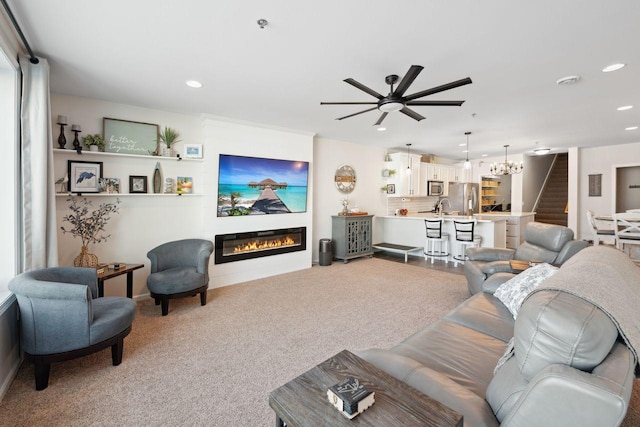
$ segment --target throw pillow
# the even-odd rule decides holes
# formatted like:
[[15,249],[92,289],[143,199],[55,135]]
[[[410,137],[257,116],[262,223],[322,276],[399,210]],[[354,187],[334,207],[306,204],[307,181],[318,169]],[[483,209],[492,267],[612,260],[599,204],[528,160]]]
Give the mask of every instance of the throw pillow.
[[509,310],[515,319],[522,304],[527,295],[542,283],[546,279],[554,274],[559,269],[547,263],[542,263],[530,268],[526,270],[499,286],[494,293],[494,296],[500,300]]

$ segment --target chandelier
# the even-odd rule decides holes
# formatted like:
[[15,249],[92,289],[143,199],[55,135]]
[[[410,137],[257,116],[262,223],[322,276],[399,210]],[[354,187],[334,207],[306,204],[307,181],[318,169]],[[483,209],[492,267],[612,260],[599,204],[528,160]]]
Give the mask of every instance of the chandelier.
[[503,163],[492,163],[490,166],[490,173],[493,175],[508,175],[521,173],[524,167],[523,162],[520,162],[519,164],[507,160],[507,149],[510,145],[504,145],[505,151],[505,159]]

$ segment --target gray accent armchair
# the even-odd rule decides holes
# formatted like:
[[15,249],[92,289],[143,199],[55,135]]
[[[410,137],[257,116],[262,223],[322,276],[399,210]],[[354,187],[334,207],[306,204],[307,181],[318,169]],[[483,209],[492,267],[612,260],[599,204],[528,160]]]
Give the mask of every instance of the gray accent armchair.
[[79,357],[111,347],[113,366],[119,365],[122,360],[124,338],[130,333],[136,310],[136,303],[131,299],[120,297],[98,297],[96,268],[57,267],[31,271],[19,275],[9,282],[9,289],[16,295],[20,312],[20,324],[21,346],[27,360],[32,360],[35,364],[35,381],[37,390],[44,390],[48,385],[51,363],[63,361]]
[[213,243],[207,240],[199,239],[184,239],[163,244],[149,251],[147,255],[151,262],[151,273],[147,279],[147,286],[150,292],[150,296],[155,299],[156,306],[161,304],[162,316],[168,315],[169,299],[180,298],[200,294],[201,306],[206,305],[207,292],[209,280],[208,270],[209,260],[213,250]]
[[[467,249],[468,260],[464,265],[464,272],[467,279],[469,291],[472,295],[484,290],[485,286],[492,286],[491,293],[498,286],[513,276],[513,271],[510,264],[510,260],[522,260],[526,261],[537,260],[551,264],[558,265],[562,264],[578,252],[589,245],[586,241],[573,240],[574,235],[573,230],[564,226],[535,222],[531,222],[526,225],[524,233],[524,241],[516,250],[503,248],[496,248],[484,247]],[[494,275],[498,275],[493,280],[484,282]]]

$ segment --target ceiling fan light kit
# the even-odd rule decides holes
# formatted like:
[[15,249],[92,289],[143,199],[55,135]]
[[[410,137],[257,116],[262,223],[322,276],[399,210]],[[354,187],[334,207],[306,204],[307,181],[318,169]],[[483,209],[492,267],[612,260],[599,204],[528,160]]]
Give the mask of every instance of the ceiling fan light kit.
[[472,83],[472,81],[469,77],[405,96],[405,93],[424,67],[417,65],[412,65],[394,90],[394,85],[399,79],[398,75],[387,75],[384,82],[390,86],[389,94],[385,96],[362,84],[351,78],[344,79],[345,82],[378,99],[377,101],[363,102],[321,102],[320,105],[373,105],[373,107],[365,110],[337,118],[336,120],[341,120],[371,111],[378,110],[383,112],[374,125],[379,126],[389,113],[399,111],[419,122],[426,118],[410,108],[412,106],[460,106],[466,101],[426,101],[417,99]]

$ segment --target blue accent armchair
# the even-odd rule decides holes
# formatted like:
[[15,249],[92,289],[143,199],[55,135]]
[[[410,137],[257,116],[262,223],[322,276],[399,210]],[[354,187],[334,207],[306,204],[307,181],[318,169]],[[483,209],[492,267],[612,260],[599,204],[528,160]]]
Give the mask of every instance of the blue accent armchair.
[[21,346],[26,359],[35,362],[35,381],[37,390],[44,390],[48,385],[51,363],[64,361],[83,356],[111,347],[113,366],[119,365],[122,360],[124,338],[130,333],[136,310],[136,303],[131,299],[120,297],[98,297],[96,268],[57,267],[30,271],[19,275],[9,282],[9,289],[16,295],[20,312]]
[[180,298],[200,294],[201,306],[206,305],[207,292],[209,280],[208,270],[209,260],[213,250],[213,243],[207,240],[199,239],[184,239],[163,244],[149,251],[147,255],[151,262],[151,273],[147,279],[147,286],[150,292],[150,296],[155,299],[156,306],[161,304],[162,316],[168,315],[169,299]]

